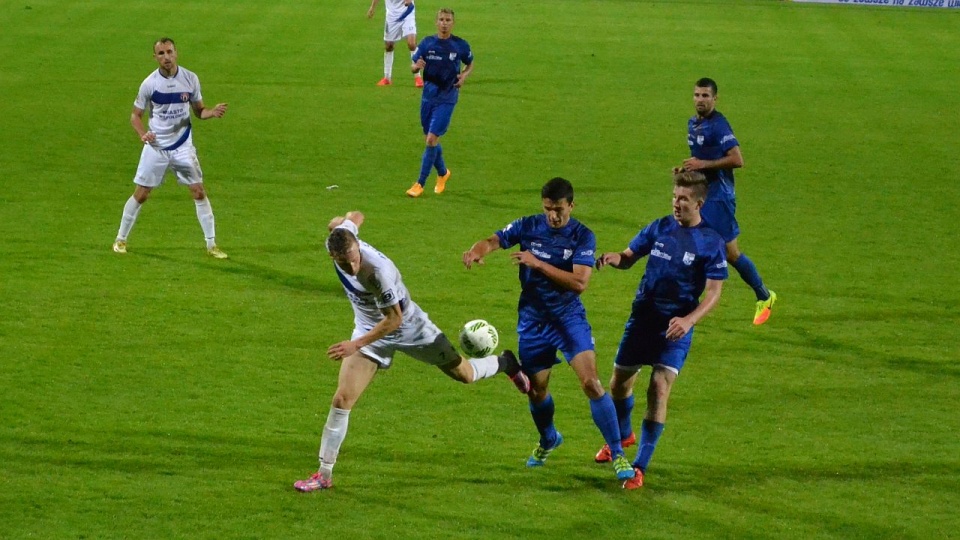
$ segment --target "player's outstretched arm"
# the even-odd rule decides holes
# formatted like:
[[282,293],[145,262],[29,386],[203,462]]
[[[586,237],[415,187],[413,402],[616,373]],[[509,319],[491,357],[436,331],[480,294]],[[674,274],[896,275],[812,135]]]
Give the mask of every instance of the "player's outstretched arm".
[[618,253],[614,253],[610,252],[601,254],[597,259],[595,264],[597,269],[600,270],[607,265],[618,269],[625,270],[630,268],[635,264],[637,259],[634,252],[628,248],[623,251]]
[[484,265],[483,259],[487,254],[500,248],[500,243],[498,235],[494,234],[487,238],[476,242],[470,249],[463,253],[462,262],[467,269],[471,268],[473,264]]
[[225,103],[220,103],[211,108],[206,108],[202,100],[191,103],[191,107],[196,117],[202,120],[205,120],[211,118],[222,118],[226,113],[228,105]]
[[333,229],[341,225],[344,221],[349,220],[353,222],[359,229],[366,217],[361,212],[357,211],[350,211],[344,216],[337,216],[331,219],[331,220],[328,224],[328,231],[333,231]]

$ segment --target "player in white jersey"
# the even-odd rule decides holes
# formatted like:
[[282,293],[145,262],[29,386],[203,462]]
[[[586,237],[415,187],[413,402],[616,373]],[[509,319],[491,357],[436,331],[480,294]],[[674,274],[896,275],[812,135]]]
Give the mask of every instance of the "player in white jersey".
[[[386,11],[386,16],[384,30],[384,76],[376,85],[385,86],[392,84],[392,68],[395,43],[405,40],[412,55],[416,51],[417,45],[416,33],[415,8],[413,0],[384,0]],[[367,13],[367,18],[373,18],[376,6],[379,0],[372,0]],[[420,71],[414,73],[415,87],[423,87],[423,81]]]
[[411,298],[394,263],[382,253],[358,238],[359,227],[365,218],[360,212],[351,212],[332,220],[328,227],[331,231],[326,243],[327,249],[335,264],[335,270],[353,307],[355,324],[351,339],[330,346],[327,353],[330,358],[341,362],[338,384],[322,435],[319,455],[320,469],[308,479],[298,481],[293,485],[298,491],[306,492],[329,488],[332,484],[332,471],[346,433],[350,411],[378,370],[390,368],[394,352],[401,351],[418,360],[437,367],[452,379],[467,384],[505,372],[522,393],[530,392],[530,381],[522,371],[514,354],[506,350],[500,355],[468,360],[460,356],[448,339]]
[[[220,103],[213,107],[206,107],[203,102],[199,80],[194,73],[178,65],[178,57],[174,40],[164,37],[154,42],[154,57],[160,67],[148,76],[141,85],[131,113],[130,122],[143,144],[139,165],[134,179],[135,191],[125,204],[119,229],[113,248],[116,253],[126,253],[128,236],[135,223],[141,208],[152,190],[161,184],[167,171],[172,169],[180,183],[188,187],[195,202],[197,216],[204,234],[208,253],[218,259],[226,259],[227,255],[217,247],[215,239],[215,223],[211,205],[205,193],[200,165],[192,139],[191,111],[201,120],[223,117],[227,109],[227,103]],[[143,115],[148,110],[149,129],[144,127]]]

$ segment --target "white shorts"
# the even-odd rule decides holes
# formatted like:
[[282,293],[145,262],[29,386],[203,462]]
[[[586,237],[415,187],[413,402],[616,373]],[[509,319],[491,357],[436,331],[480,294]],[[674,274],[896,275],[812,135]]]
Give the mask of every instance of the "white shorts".
[[416,13],[415,10],[400,21],[391,21],[388,15],[384,29],[384,42],[397,42],[409,35],[417,35],[415,17]]
[[154,188],[160,186],[168,169],[174,171],[180,184],[187,185],[202,183],[202,173],[195,148],[190,139],[176,149],[168,151],[158,149],[148,144],[144,145],[135,177],[133,182],[138,185]]
[[[451,363],[460,359],[460,355],[447,338],[419,307],[413,304],[415,310],[414,317],[404,323],[398,330],[379,340],[360,349],[361,354],[377,363],[381,369],[388,369],[392,363],[392,359],[395,352],[399,351],[429,365],[440,366]],[[366,330],[355,328],[351,339],[356,339],[365,334]]]

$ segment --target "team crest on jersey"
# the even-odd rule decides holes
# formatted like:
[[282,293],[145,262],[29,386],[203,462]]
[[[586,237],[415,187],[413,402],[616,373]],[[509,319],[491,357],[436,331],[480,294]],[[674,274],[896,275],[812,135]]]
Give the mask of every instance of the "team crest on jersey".
[[386,304],[393,300],[394,296],[393,292],[391,291],[385,291],[381,296],[381,304]]
[[457,54],[456,52],[450,52],[449,55],[449,60],[452,61],[456,60]]
[[703,135],[699,135],[696,137],[697,143],[698,145],[702,145],[704,141],[704,137]]
[[689,252],[685,252],[682,260],[685,265],[691,265],[695,259],[695,254]]
[[568,249],[564,249],[563,252],[563,259],[565,260],[569,259],[572,255],[573,251]]
[[180,98],[182,102],[188,102],[190,98],[190,94],[186,92],[180,94]]

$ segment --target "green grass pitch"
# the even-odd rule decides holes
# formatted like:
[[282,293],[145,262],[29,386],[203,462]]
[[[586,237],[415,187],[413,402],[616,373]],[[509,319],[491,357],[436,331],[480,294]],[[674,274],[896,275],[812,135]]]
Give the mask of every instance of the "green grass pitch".
[[[943,538],[960,532],[960,367],[957,362],[960,170],[956,156],[960,12],[761,1],[455,1],[457,32],[471,42],[478,62],[442,143],[453,175],[443,196],[403,197],[419,171],[419,95],[406,73],[405,53],[396,54],[394,87],[380,88],[382,7],[374,21],[365,20],[366,1],[182,2],[21,0],[0,2],[0,174],[0,538]],[[312,470],[339,365],[324,358],[327,346],[350,335],[353,315],[321,246],[328,218],[356,208],[368,214],[362,236],[396,261],[414,298],[449,335],[468,319],[484,317],[499,327],[502,343],[515,348],[516,271],[501,251],[470,272],[459,263],[462,251],[516,217],[539,212],[539,186],[553,175],[568,177],[578,190],[575,216],[595,230],[601,251],[621,250],[642,224],[670,212],[669,168],[686,156],[685,121],[692,113],[692,82],[705,75],[720,82],[719,109],[729,116],[747,163],[737,175],[741,246],[781,298],[768,325],[752,327],[753,295],[733,272],[718,309],[698,327],[693,352],[674,390],[668,423],[642,491],[622,492],[611,471],[590,459],[602,442],[572,372],[562,365],[553,376],[558,425],[567,442],[540,471],[522,467],[537,438],[524,401],[503,377],[464,387],[401,354],[354,408],[332,491],[301,495],[290,486]],[[227,118],[197,123],[195,137],[227,262],[208,259],[188,191],[170,180],[152,195],[130,237],[127,257],[110,251],[140,151],[127,118],[140,81],[154,68],[150,43],[164,34],[176,38],[182,65],[199,73],[206,103],[229,102]],[[596,273],[585,296],[604,384],[642,267],[629,271]],[[420,37],[428,35],[439,0],[417,2]]]

